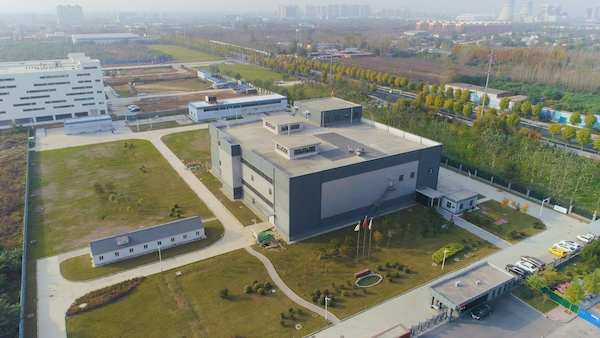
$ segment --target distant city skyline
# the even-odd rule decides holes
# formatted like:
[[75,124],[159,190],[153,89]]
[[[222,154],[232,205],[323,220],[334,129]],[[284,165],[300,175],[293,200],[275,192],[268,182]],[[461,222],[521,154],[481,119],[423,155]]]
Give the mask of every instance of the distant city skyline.
[[[258,12],[269,13],[277,13],[279,5],[298,5],[302,10],[306,4],[316,5],[339,4],[361,4],[370,5],[373,14],[384,8],[409,7],[412,12],[428,12],[433,14],[488,13],[500,13],[504,0],[483,1],[469,0],[459,0],[451,1],[433,0],[421,2],[406,0],[398,0],[393,2],[380,0],[370,1],[363,0],[329,1],[324,2],[314,0],[292,1],[262,0],[258,2],[245,2],[229,0],[206,2],[183,0],[145,0],[142,7],[139,2],[112,0],[105,0],[100,2],[95,0],[83,0],[63,2],[59,1],[54,2],[46,0],[24,0],[4,3],[0,10],[0,14],[5,14],[9,12],[56,12],[56,6],[68,4],[82,6],[84,16],[96,13],[115,13],[121,11],[148,12],[202,12],[215,13],[219,12],[230,13]],[[571,15],[584,16],[586,8],[598,6],[598,2],[594,0],[569,1],[565,0],[534,0],[533,11],[538,11],[541,4],[549,4],[562,5],[563,11]],[[516,0],[515,5],[515,10],[519,10],[525,0]]]

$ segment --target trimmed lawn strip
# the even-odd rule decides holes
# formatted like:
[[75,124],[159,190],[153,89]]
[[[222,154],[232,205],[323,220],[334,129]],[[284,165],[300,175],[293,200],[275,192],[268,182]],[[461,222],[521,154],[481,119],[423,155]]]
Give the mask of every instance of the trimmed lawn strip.
[[[343,244],[348,236],[356,241],[357,233],[353,231],[354,225],[336,231],[287,246],[286,251],[256,248],[271,260],[284,282],[304,299],[311,301],[311,294],[318,290],[327,289],[331,292],[335,290],[335,300],[330,310],[341,319],[373,306],[440,276],[441,265],[432,266],[432,254],[442,247],[450,243],[460,243],[467,248],[454,256],[460,260],[446,259],[445,271],[449,272],[474,262],[498,250],[494,246],[458,227],[450,225],[447,230],[439,228],[444,222],[423,207],[415,206],[373,220],[373,231],[383,231],[378,250],[374,234],[370,259],[362,258],[358,261],[354,258],[356,251],[356,244],[349,246],[343,245],[339,248],[340,252],[346,252],[350,255],[337,257],[332,255],[331,240],[336,239]],[[375,287],[360,290],[353,286],[355,281],[354,273],[367,268],[386,276],[388,272],[392,275],[399,273],[391,282],[387,278]],[[386,222],[395,232],[390,239],[387,249],[388,233],[384,226]],[[396,262],[400,263],[400,268],[385,268],[386,263],[394,264]],[[431,231],[432,227],[438,227],[440,233],[433,235]],[[360,238],[363,243],[363,234],[361,229]],[[378,272],[377,266],[383,266],[382,270]],[[409,273],[404,272],[404,267],[408,267]],[[477,250],[472,250],[471,245],[476,246]],[[468,253],[474,253],[469,257],[464,256]],[[348,295],[342,296],[345,290]]]
[[[311,312],[303,308],[303,314],[294,313],[294,319],[291,319],[287,310],[291,307],[295,310],[300,308],[275,287],[276,292],[259,295],[254,292],[246,294],[243,288],[256,280],[260,282],[271,281],[266,270],[260,261],[250,255],[244,250],[237,250],[232,252],[148,277],[131,293],[119,301],[94,310],[76,315],[66,321],[68,337],[186,337],[232,337],[237,335],[248,337],[281,337],[304,336],[322,327],[323,323],[322,317],[313,317]],[[227,288],[229,292],[227,299],[221,299],[218,291],[223,288]],[[282,311],[286,315],[285,326],[280,325]],[[297,330],[293,327],[297,324],[301,324],[303,329]],[[175,271],[182,271],[182,276],[176,276]]]
[[[84,281],[105,276],[159,261],[158,252],[155,252],[120,261],[99,267],[92,267],[90,255],[84,255],[64,260],[60,265],[61,274],[65,279],[75,281]],[[224,228],[218,220],[205,223],[205,231],[207,238],[202,240],[196,241],[170,248],[161,250],[162,259],[164,260],[184,254],[200,250],[214,243],[221,238],[224,232]]]
[[[167,129],[170,128],[180,127],[183,125],[181,125],[175,121],[166,121],[164,122],[159,122],[150,124],[146,123],[142,124],[139,125],[139,132],[143,132],[151,130]],[[138,128],[136,123],[132,122],[130,125],[130,129],[135,132],[138,132]]]
[[185,163],[201,163],[201,169],[192,171],[211,192],[238,220],[242,225],[247,226],[255,223],[251,219],[259,220],[259,217],[241,201],[232,201],[221,191],[222,183],[208,171],[210,162],[209,133],[208,129],[183,132],[163,136],[162,141]]
[[165,53],[170,54],[173,58],[175,62],[191,62],[212,61],[223,60],[223,58],[217,55],[213,55],[203,52],[201,52],[176,45],[145,45],[151,49],[161,51]]
[[[32,174],[32,191],[30,223],[30,239],[35,241],[30,247],[35,258],[45,257],[87,246],[89,241],[111,235],[118,231],[139,229],[140,226],[152,226],[175,220],[169,214],[169,210],[174,203],[182,206],[182,217],[197,216],[208,218],[213,216],[209,210],[185,183],[151,143],[144,140],[125,140],[116,142],[40,152],[32,154],[33,169]],[[96,181],[105,187],[106,192],[102,193],[95,192],[93,186]],[[124,148],[125,143],[134,144],[133,148]],[[111,183],[114,187],[106,188]]]
[[514,295],[526,303],[540,312],[544,314],[554,309],[560,305],[548,298],[544,301],[544,295],[539,292],[534,292],[528,289],[526,285],[522,285],[512,291]]
[[[249,82],[253,82],[254,80],[258,79],[262,81],[283,81],[283,75],[279,73],[260,67],[256,67],[252,65],[241,65],[238,64],[234,65],[218,65],[218,67],[221,72],[225,71],[229,71],[235,73],[239,73],[242,77],[244,79]],[[297,78],[290,76],[286,81],[296,81]],[[209,67],[198,67],[194,69],[209,70]]]
[[[533,227],[534,223],[538,222],[538,219],[520,211],[517,211],[509,205],[504,208],[501,203],[494,200],[489,200],[477,206],[481,209],[473,212],[465,213],[460,217],[466,220],[468,215],[470,218],[470,222],[512,243],[516,243],[526,238],[537,234],[543,231],[543,229],[537,229]],[[496,215],[501,219],[508,221],[508,223],[497,225],[493,224],[494,220],[487,215],[482,214],[482,210],[492,215]],[[514,230],[518,232],[522,232],[526,235],[516,239],[507,236],[507,231]]]

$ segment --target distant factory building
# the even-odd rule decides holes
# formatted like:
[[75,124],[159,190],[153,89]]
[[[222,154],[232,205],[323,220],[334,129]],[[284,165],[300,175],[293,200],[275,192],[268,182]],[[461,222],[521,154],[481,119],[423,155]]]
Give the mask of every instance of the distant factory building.
[[83,43],[106,44],[110,44],[117,43],[125,41],[140,41],[140,36],[132,33],[112,33],[108,34],[72,34],[72,44]]
[[270,94],[268,95],[232,98],[217,101],[217,97],[213,95],[206,96],[205,101],[189,102],[189,116],[196,121],[206,121],[242,117],[247,115],[265,113],[285,111],[287,108],[287,98],[278,94]]

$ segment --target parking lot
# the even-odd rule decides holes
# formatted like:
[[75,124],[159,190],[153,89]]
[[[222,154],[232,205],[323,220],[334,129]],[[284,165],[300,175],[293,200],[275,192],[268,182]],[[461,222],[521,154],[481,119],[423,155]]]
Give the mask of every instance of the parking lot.
[[488,338],[495,337],[521,337],[525,338],[536,337],[545,337],[565,324],[552,321],[543,316],[543,315],[519,300],[510,294],[509,294],[489,303],[492,308],[492,313],[480,321],[472,319],[469,314],[445,324],[438,328],[422,336],[431,338],[436,337],[484,337]]

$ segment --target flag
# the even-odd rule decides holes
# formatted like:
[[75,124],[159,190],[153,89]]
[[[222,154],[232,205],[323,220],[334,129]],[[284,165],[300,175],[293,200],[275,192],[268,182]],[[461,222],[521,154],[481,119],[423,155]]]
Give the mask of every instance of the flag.
[[331,93],[331,96],[333,96],[334,92],[333,90]]
[[372,224],[373,217],[372,219],[371,217],[368,229],[371,230]]
[[360,222],[361,224],[360,220],[354,229],[355,232],[358,232],[360,229]]
[[366,215],[364,220],[363,223],[362,228],[365,228],[367,221],[367,215]]

